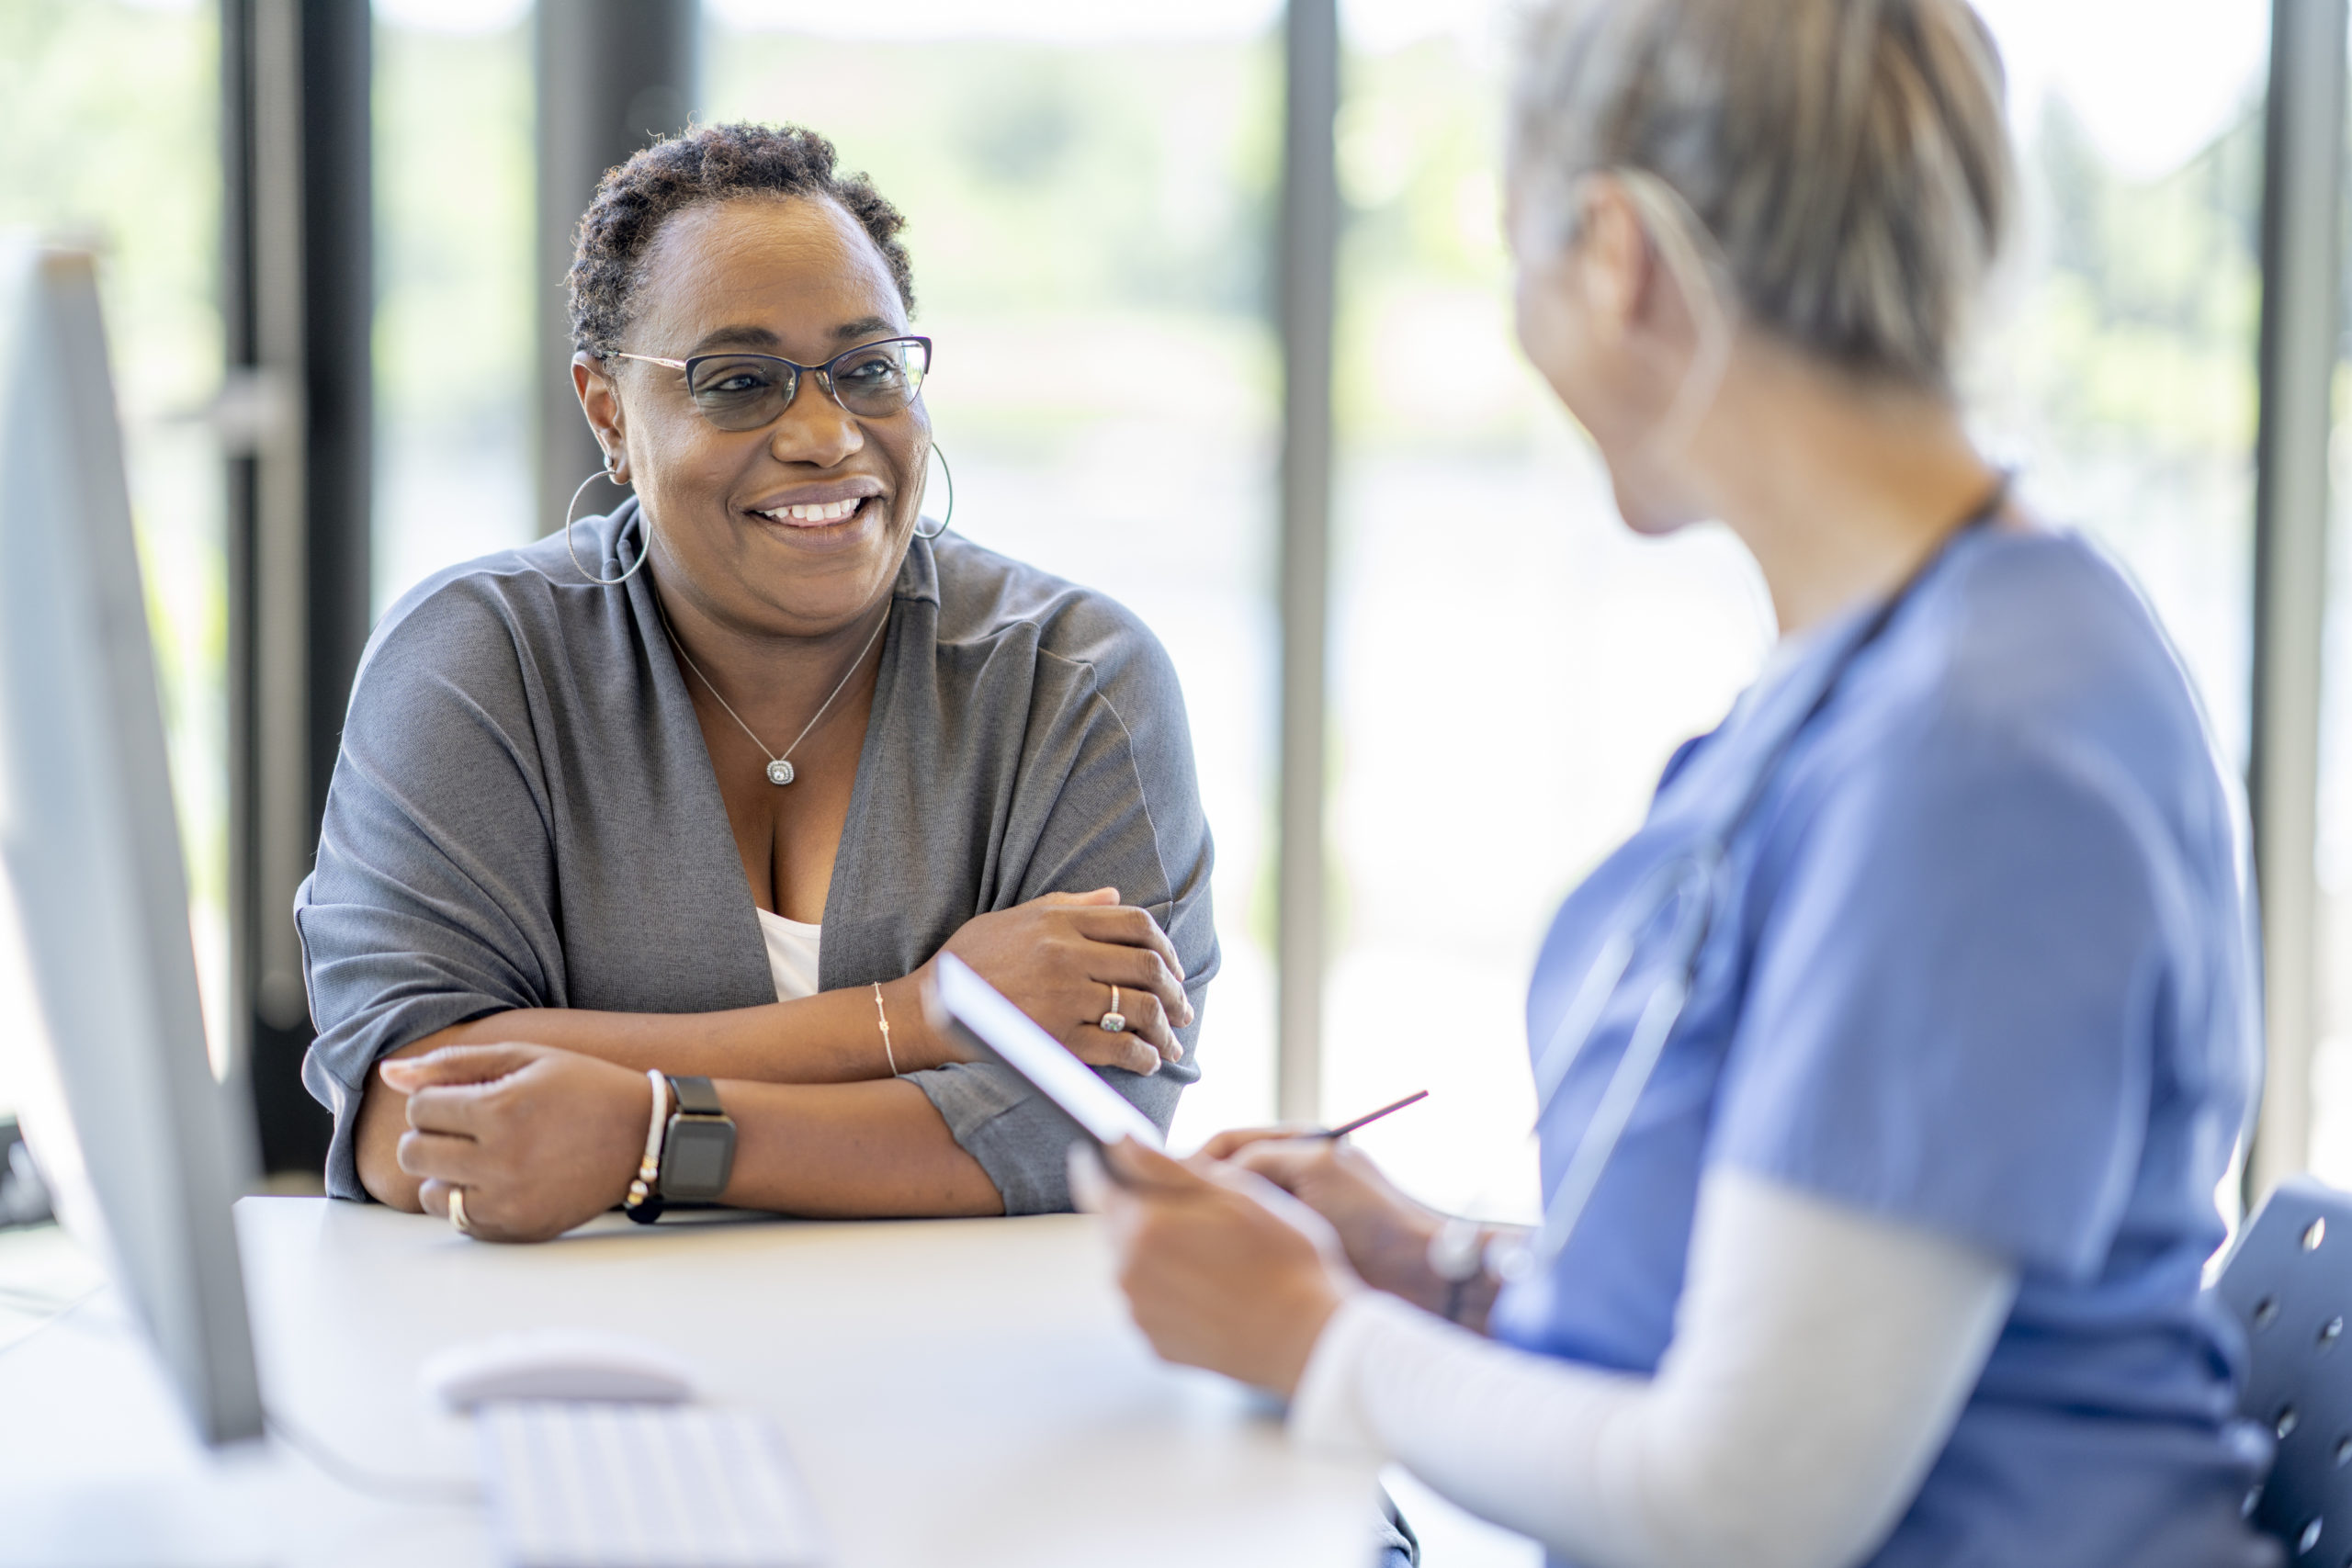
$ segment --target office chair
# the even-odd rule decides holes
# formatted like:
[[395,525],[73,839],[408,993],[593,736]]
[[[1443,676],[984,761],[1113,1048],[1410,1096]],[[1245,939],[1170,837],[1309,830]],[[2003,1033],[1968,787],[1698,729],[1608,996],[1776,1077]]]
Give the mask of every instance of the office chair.
[[2282,1540],[2296,1568],[2352,1568],[2352,1345],[2346,1342],[2346,1316],[2352,1313],[2352,1196],[2306,1177],[2283,1181],[2264,1204],[2225,1266],[2215,1291],[2245,1330],[2251,1358],[2240,1411],[2276,1435],[2274,1468],[2247,1505],[2258,1528]]

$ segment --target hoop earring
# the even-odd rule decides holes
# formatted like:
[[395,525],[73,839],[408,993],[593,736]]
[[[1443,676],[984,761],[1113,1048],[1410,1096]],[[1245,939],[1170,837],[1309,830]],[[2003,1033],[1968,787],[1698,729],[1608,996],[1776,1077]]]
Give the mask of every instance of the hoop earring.
[[935,440],[930,446],[929,455],[938,458],[943,473],[947,479],[948,500],[946,513],[941,519],[936,527],[926,533],[921,526],[921,518],[912,533],[915,537],[926,540],[935,539],[945,532],[952,518],[955,503],[955,485],[951,468]]
[[605,468],[594,472],[581,482],[568,503],[563,529],[567,550],[576,570],[591,582],[606,587],[622,585],[643,566],[650,552],[650,540],[641,539],[640,551],[636,560],[616,578],[606,579],[589,571],[577,556],[572,532],[574,525],[572,512],[581,495],[591,483],[601,478],[618,487],[621,482],[616,476],[612,460],[608,454]]

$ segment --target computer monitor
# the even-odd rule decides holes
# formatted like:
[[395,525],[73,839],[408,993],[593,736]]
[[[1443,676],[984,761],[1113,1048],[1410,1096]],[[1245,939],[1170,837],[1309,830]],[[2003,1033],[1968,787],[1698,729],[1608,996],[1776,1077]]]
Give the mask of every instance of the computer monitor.
[[87,255],[21,246],[0,249],[0,859],[13,886],[46,1038],[25,1084],[27,1126],[68,1226],[101,1252],[208,1444],[258,1438],[262,1413],[232,1210],[250,1165],[249,1142],[210,1068],[194,964],[184,870],[93,262]]

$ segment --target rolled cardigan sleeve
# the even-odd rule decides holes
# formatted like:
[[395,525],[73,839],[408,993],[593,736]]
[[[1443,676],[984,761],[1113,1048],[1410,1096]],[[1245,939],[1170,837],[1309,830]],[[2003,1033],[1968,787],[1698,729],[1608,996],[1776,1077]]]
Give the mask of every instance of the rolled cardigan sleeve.
[[[1179,1032],[1185,1056],[1148,1077],[1112,1067],[1101,1075],[1166,1132],[1182,1090],[1201,1074],[1194,1054],[1208,985],[1220,964],[1210,893],[1213,845],[1200,803],[1182,688],[1163,648],[1142,624],[1109,602],[1094,598],[1057,626],[1051,642],[1038,650],[1037,711],[1032,711],[1019,798],[1006,844],[1022,868],[1002,894],[1005,906],[1050,894],[1115,886],[1125,903],[1146,908],[1169,935],[1182,964],[1195,1021]],[[983,1166],[1011,1214],[1069,1210],[1065,1154],[1077,1131],[1070,1120],[1004,1066],[967,1063],[913,1075],[961,1145]]]
[[562,1004],[561,945],[552,922],[554,868],[548,787],[530,718],[523,648],[494,602],[460,581],[400,607],[379,632],[358,675],[326,809],[316,866],[298,895],[295,910],[316,1038],[304,1059],[303,1081],[335,1118],[326,1179],[334,1196],[361,1199],[352,1133],[367,1074],[384,1054],[468,1020],[503,1010]]

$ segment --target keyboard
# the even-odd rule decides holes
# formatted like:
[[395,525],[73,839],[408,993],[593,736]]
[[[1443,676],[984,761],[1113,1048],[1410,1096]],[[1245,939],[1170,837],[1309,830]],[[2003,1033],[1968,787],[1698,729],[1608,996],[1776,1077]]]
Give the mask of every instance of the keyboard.
[[514,1568],[805,1568],[824,1560],[823,1541],[812,1506],[772,1422],[755,1413],[695,1405],[533,1402],[484,1404],[476,1418],[485,1486],[503,1557]]

